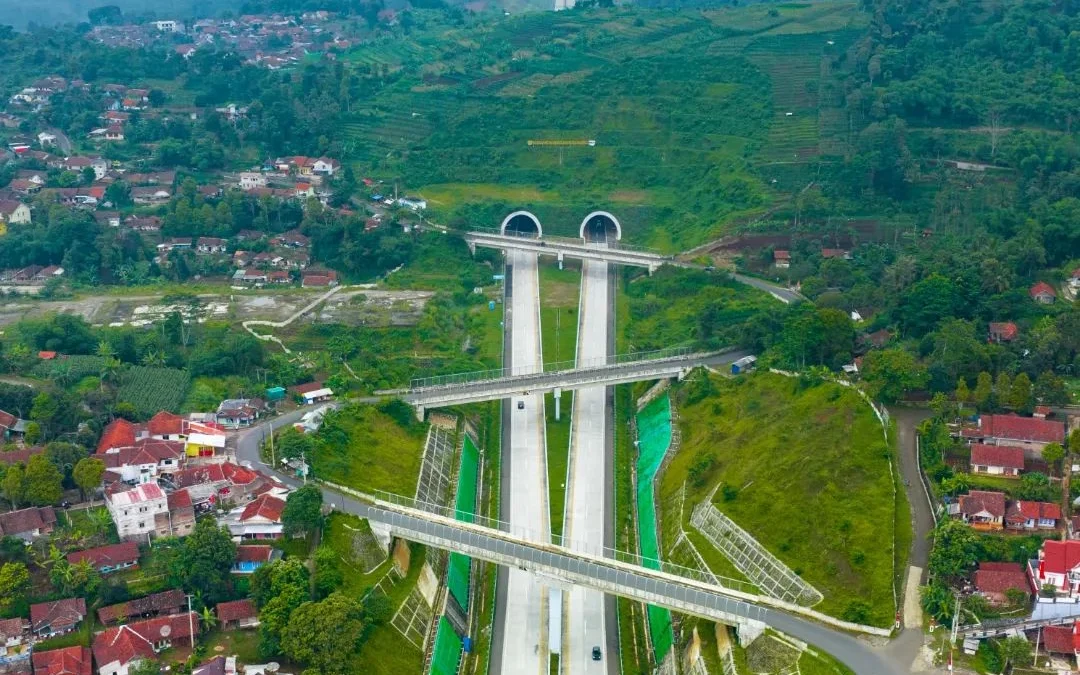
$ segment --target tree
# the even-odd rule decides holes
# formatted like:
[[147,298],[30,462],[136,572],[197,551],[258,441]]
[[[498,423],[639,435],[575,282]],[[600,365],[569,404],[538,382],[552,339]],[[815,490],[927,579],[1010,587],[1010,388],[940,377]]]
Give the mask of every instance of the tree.
[[307,602],[296,608],[282,633],[281,642],[283,652],[290,658],[313,667],[325,675],[345,675],[349,670],[349,663],[340,655],[353,653],[360,643],[366,625],[362,606],[355,600],[341,593],[334,593],[320,602]]
[[58,503],[63,495],[63,489],[62,485],[63,475],[47,457],[39,454],[31,457],[26,467],[24,483],[25,487],[25,500],[37,506],[45,506]]
[[106,189],[104,197],[105,201],[112,203],[113,207],[116,208],[127,206],[132,203],[130,187],[126,181],[121,180],[110,183]]
[[946,584],[939,580],[935,580],[928,585],[920,588],[921,603],[924,610],[941,624],[947,625],[954,613],[955,605],[955,597],[952,591]]
[[53,441],[46,446],[44,454],[49,460],[62,474],[64,488],[75,487],[73,475],[74,466],[82,459],[87,457],[88,453],[86,449],[78,444],[58,441]]
[[1001,655],[1005,660],[1007,665],[1011,665],[1015,667],[1023,667],[1031,664],[1033,659],[1032,646],[1028,640],[1022,637],[1010,637],[1000,643],[1000,651]]
[[103,461],[95,457],[86,457],[78,461],[73,470],[73,480],[80,490],[85,500],[86,495],[93,492],[101,483],[104,472],[106,467]]
[[958,406],[962,406],[968,403],[971,399],[971,393],[968,388],[967,382],[965,378],[961,377],[958,381],[956,390],[955,391],[955,396]]
[[305,485],[288,495],[282,517],[284,531],[287,536],[295,536],[302,533],[313,533],[319,530],[323,525],[322,504],[322,492],[313,485]]
[[1060,443],[1049,443],[1042,449],[1042,457],[1049,465],[1052,475],[1054,466],[1064,458],[1065,454],[1065,449]]
[[0,566],[0,613],[6,613],[15,606],[25,601],[26,593],[30,587],[30,576],[26,564],[18,562],[8,562]]
[[1055,492],[1048,477],[1044,474],[1040,472],[1027,472],[1021,478],[1015,492],[1016,497],[1022,500],[1039,501],[1044,501],[1046,502],[1055,501],[1056,497]]
[[290,427],[277,434],[275,441],[275,447],[277,456],[283,459],[300,459],[302,455],[310,457],[314,447],[314,442],[311,436],[303,433],[292,427]]
[[42,390],[34,399],[30,414],[30,420],[39,423],[44,433],[48,436],[51,432],[51,425],[56,419],[60,412],[60,405],[55,396],[48,392]]
[[235,560],[236,546],[228,530],[223,527],[219,527],[213,519],[203,519],[198,521],[192,534],[185,538],[177,557],[177,575],[185,589],[191,592],[200,590],[205,601],[212,604],[225,599],[229,593],[229,574]]
[[1025,373],[1020,373],[1013,380],[1009,391],[1008,400],[1008,405],[1013,409],[1019,411],[1026,411],[1030,409],[1032,396],[1032,384],[1029,376]]
[[327,546],[320,546],[316,551],[314,556],[315,572],[313,582],[317,598],[325,598],[340,587],[344,580],[337,553]]
[[969,571],[976,559],[977,541],[974,532],[963,522],[951,519],[945,519],[933,531],[934,544],[929,557],[928,568],[931,574],[946,579],[960,577]]
[[22,504],[26,501],[25,476],[25,470],[23,464],[17,463],[7,468],[2,481],[2,487],[5,498],[11,503],[13,508],[17,509]]
[[998,374],[995,383],[995,393],[998,406],[1001,407],[1008,405],[1008,400],[1011,392],[1012,384],[1012,380],[1008,373],[1003,371]]
[[871,396],[885,403],[894,403],[904,392],[926,386],[927,374],[925,369],[909,351],[898,348],[871,351],[864,359],[862,375]]
[[985,371],[981,371],[977,377],[976,386],[972,394],[973,401],[980,411],[985,411],[990,409],[993,395],[993,384],[991,374]]

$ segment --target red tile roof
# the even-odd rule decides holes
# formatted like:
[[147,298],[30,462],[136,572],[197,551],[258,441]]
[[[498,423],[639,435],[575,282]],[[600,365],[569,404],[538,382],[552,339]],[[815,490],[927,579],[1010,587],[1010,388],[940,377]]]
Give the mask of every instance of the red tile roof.
[[774,260],[790,260],[790,252],[786,250],[774,250],[773,255]]
[[1041,563],[1040,567],[1043,572],[1064,574],[1080,565],[1080,541],[1076,540],[1061,541],[1053,540],[1048,540],[1043,543]]
[[0,620],[0,645],[13,638],[19,638],[25,634],[27,627],[25,620],[21,618],[10,618],[12,619]]
[[169,511],[173,511],[192,507],[192,501],[189,492],[185,489],[181,489],[168,494],[167,499],[167,503]]
[[[23,448],[4,452],[0,451],[0,464],[9,465],[19,463],[26,464],[31,457],[40,454],[44,452],[44,446],[33,446],[28,448]],[[4,426],[1,422],[0,426]]]
[[322,382],[310,382],[304,384],[288,387],[289,391],[299,395],[312,392],[324,388]]
[[272,546],[258,545],[237,546],[236,562],[267,562],[270,560],[273,550]]
[[114,567],[120,564],[128,562],[137,562],[139,557],[138,546],[133,542],[123,542],[123,543],[99,547],[71,553],[67,555],[67,560],[72,564],[76,564],[84,560],[90,561],[97,568],[107,566]]
[[183,418],[177,415],[164,411],[160,411],[151,418],[147,423],[148,432],[152,435],[173,435],[182,434],[184,430]]
[[1007,590],[1012,589],[1021,590],[1030,594],[1031,590],[1027,576],[1022,565],[1015,563],[992,563],[982,562],[975,574],[974,581],[975,588],[981,592],[1003,593]]
[[0,410],[0,427],[7,429],[11,429],[17,422],[19,418],[12,414],[5,411]]
[[1005,494],[998,492],[972,490],[968,494],[959,496],[959,506],[962,514],[972,516],[984,511],[995,517],[1003,517],[1005,513]]
[[51,507],[36,508],[31,508],[0,514],[0,536],[15,536],[21,534],[30,533],[36,530],[47,529],[57,522],[55,513]]
[[72,626],[80,622],[87,612],[85,600],[81,598],[69,598],[56,601],[36,604],[30,606],[31,627],[35,633],[51,626],[54,629]]
[[979,433],[985,437],[990,437],[1047,443],[1052,442],[1063,443],[1065,436],[1065,428],[1063,422],[1010,415],[982,415],[979,421]]
[[993,338],[1005,341],[1010,341],[1016,338],[1018,332],[1018,328],[1014,322],[991,322],[989,325],[989,333]]
[[268,494],[262,494],[247,505],[244,509],[240,517],[241,522],[257,517],[261,517],[274,522],[280,522],[285,505],[285,501]]
[[216,615],[218,620],[223,623],[239,620],[253,618],[257,615],[256,609],[250,599],[243,599],[235,601],[219,603],[216,607]]
[[93,675],[91,650],[87,647],[77,646],[65,648],[47,651],[33,651],[32,660],[34,675]]
[[1061,508],[1058,504],[1045,502],[1019,501],[1016,504],[1017,509],[1025,518],[1034,519],[1047,519],[1060,520],[1062,516]]
[[122,619],[126,619],[154,613],[167,613],[179,612],[186,604],[186,597],[181,589],[172,589],[166,591],[130,600],[126,602],[104,607],[98,610],[98,618],[105,624],[114,623]]
[[977,465],[1001,467],[1020,470],[1024,470],[1024,450],[1018,447],[989,445],[976,443],[971,446],[971,465]]
[[1071,655],[1080,649],[1080,636],[1077,636],[1074,626],[1051,626],[1042,629],[1042,639],[1046,652]]
[[1032,298],[1042,294],[1048,294],[1056,298],[1056,292],[1052,286],[1044,282],[1039,282],[1030,287],[1029,293]]
[[43,350],[38,352],[38,358],[44,360],[51,360],[57,358],[57,351],[51,351]]
[[99,441],[97,448],[97,453],[104,453],[113,448],[133,445],[135,441],[136,426],[130,422],[121,418],[115,420],[106,426]]

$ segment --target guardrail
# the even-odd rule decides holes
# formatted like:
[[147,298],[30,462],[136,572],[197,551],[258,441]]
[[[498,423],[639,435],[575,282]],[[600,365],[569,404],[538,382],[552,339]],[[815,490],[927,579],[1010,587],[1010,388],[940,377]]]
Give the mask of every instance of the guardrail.
[[[471,234],[498,237],[511,237],[532,240],[538,243],[543,241],[553,244],[563,244],[577,247],[588,246],[588,242],[584,242],[579,238],[556,236],[537,237],[535,234],[510,231],[503,233],[496,228],[488,228],[474,227],[467,231],[457,231],[464,236]],[[675,257],[646,247],[626,244],[622,242],[608,241],[605,246],[613,251],[622,251],[652,255],[666,259]]]

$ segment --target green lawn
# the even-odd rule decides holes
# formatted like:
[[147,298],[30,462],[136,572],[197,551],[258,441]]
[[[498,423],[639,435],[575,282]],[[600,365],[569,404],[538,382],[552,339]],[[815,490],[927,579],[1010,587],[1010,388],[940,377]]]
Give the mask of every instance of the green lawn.
[[314,475],[322,479],[367,492],[382,490],[401,495],[413,496],[421,462],[427,425],[408,418],[412,413],[407,404],[397,403],[397,415],[387,414],[386,408],[362,404],[352,404],[328,416],[315,436],[316,447],[313,453],[312,463]]
[[[713,499],[718,508],[759,540],[769,550],[823,593],[825,600],[815,608],[836,616],[849,616],[857,601],[869,604],[868,624],[889,625],[893,619],[893,544],[897,537],[896,505],[886,446],[879,423],[867,405],[851,390],[829,383],[817,384],[783,376],[761,373],[735,380],[715,376],[682,384],[676,394],[684,445],[661,479],[661,495],[664,500],[687,483],[687,500],[684,510],[685,529],[689,530],[690,509],[720,486]],[[903,531],[898,546],[910,541]]]
[[[542,350],[545,364],[568,362],[575,359],[581,272],[579,261],[568,262],[561,271],[553,260],[542,259],[538,268]],[[564,392],[561,398],[561,419],[555,422],[555,400],[553,394],[545,394],[547,461],[550,517],[552,535],[562,535],[571,426],[573,392]]]

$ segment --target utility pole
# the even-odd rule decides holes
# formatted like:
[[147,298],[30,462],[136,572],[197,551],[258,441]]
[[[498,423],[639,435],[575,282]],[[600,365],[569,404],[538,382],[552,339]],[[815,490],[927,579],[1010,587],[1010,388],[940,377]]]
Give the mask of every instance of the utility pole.
[[193,625],[192,608],[191,604],[193,595],[189,594],[186,594],[188,605],[189,631],[192,651],[194,652],[195,648],[195,633]]
[[274,432],[273,427],[271,422],[270,424],[270,440],[271,462],[271,468],[276,470],[276,461],[274,451],[274,446],[273,442]]

